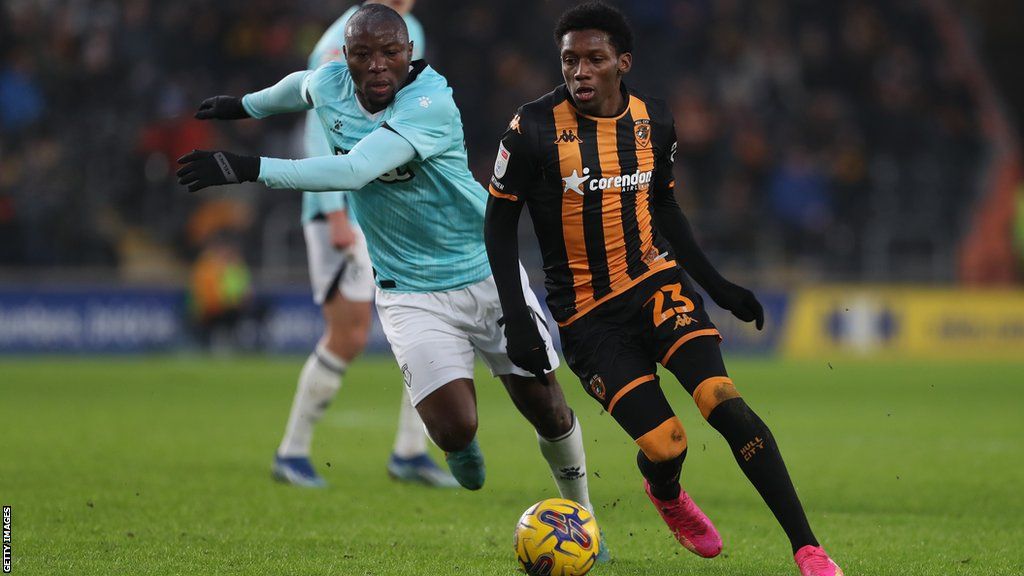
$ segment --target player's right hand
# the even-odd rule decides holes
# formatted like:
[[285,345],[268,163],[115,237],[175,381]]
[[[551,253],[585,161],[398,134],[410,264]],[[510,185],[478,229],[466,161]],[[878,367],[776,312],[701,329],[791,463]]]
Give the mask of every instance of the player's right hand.
[[713,290],[709,290],[709,294],[718,305],[727,310],[743,322],[754,322],[757,330],[762,330],[764,323],[764,314],[763,307],[754,294],[750,290],[727,281],[723,279],[720,285]]
[[195,114],[195,118],[203,120],[210,119],[232,120],[250,118],[250,116],[242,104],[241,99],[233,96],[220,95],[214,97],[208,98],[201,103],[199,108]]
[[257,180],[260,168],[260,158],[238,155],[225,151],[216,151],[194,150],[176,161],[182,166],[176,173],[180,185],[187,186],[189,192],[195,192],[209,186],[237,183]]
[[508,314],[498,322],[504,324],[504,333],[506,338],[507,352],[509,359],[517,366],[533,374],[543,382],[547,382],[545,375],[551,368],[545,341],[540,334],[537,324],[534,319],[532,311],[527,310],[519,313]]

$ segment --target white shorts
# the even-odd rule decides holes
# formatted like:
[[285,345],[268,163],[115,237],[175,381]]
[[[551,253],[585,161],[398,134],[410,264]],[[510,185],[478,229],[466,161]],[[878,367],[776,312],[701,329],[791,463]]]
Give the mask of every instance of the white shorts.
[[337,289],[347,301],[367,302],[372,301],[375,289],[372,268],[367,250],[365,237],[357,225],[352,227],[355,234],[355,242],[345,250],[338,250],[332,245],[329,223],[324,220],[314,220],[303,225],[307,251],[310,279],[314,300],[319,305],[323,305],[331,290]]
[[[533,375],[512,364],[508,357],[503,329],[498,324],[502,311],[493,277],[459,290],[428,293],[400,293],[377,290],[376,305],[382,326],[404,378],[412,403],[416,405],[435,390],[454,380],[462,378],[472,379],[474,372],[474,355],[479,356],[487,365],[493,375],[500,376],[512,374],[523,376]],[[527,304],[535,311],[541,335],[545,339],[552,371],[559,363],[539,302],[529,286],[525,271],[520,267]]]

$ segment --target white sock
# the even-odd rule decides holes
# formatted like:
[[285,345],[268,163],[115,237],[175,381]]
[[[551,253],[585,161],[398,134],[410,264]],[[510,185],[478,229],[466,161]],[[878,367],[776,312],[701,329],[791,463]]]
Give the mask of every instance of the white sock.
[[393,450],[394,454],[402,458],[407,458],[425,453],[427,449],[427,438],[423,422],[415,408],[412,404],[409,395],[403,392],[397,432]]
[[581,426],[574,413],[572,427],[569,432],[556,439],[546,439],[538,434],[538,441],[541,451],[548,463],[559,491],[562,497],[577,502],[593,512],[592,506],[589,498],[588,483],[586,475],[586,463]]
[[328,350],[322,345],[318,345],[314,352],[307,358],[300,375],[284,437],[278,449],[278,454],[286,457],[309,456],[314,424],[319,420],[341,386],[341,378],[348,366],[345,361]]

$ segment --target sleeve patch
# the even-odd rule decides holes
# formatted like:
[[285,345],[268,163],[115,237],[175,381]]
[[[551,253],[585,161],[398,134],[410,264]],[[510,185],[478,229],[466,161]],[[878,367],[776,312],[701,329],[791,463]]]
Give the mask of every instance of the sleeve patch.
[[511,154],[505,146],[503,142],[500,142],[494,166],[494,176],[499,179],[503,178],[506,174]]

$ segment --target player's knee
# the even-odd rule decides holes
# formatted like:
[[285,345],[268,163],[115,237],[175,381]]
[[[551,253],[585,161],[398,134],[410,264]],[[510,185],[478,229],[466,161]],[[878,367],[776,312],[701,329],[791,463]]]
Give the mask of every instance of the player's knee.
[[447,452],[455,452],[465,449],[475,437],[477,430],[477,419],[475,415],[460,415],[454,414],[440,422],[428,422],[427,427],[431,438],[439,448]]
[[721,405],[730,400],[740,398],[740,395],[730,378],[721,376],[704,379],[696,388],[693,393],[694,400],[703,417],[708,420],[710,415]]
[[540,435],[546,438],[556,438],[564,435],[571,430],[573,423],[573,417],[572,412],[564,401],[558,402],[551,402],[545,405],[535,419],[535,428]]
[[648,432],[635,441],[647,459],[654,463],[665,462],[678,458],[687,449],[687,441],[684,429],[678,417],[673,416],[652,430]]
[[360,354],[365,348],[368,338],[368,334],[366,330],[362,330],[350,327],[335,327],[326,329],[323,339],[324,344],[333,354],[346,360],[351,361]]

